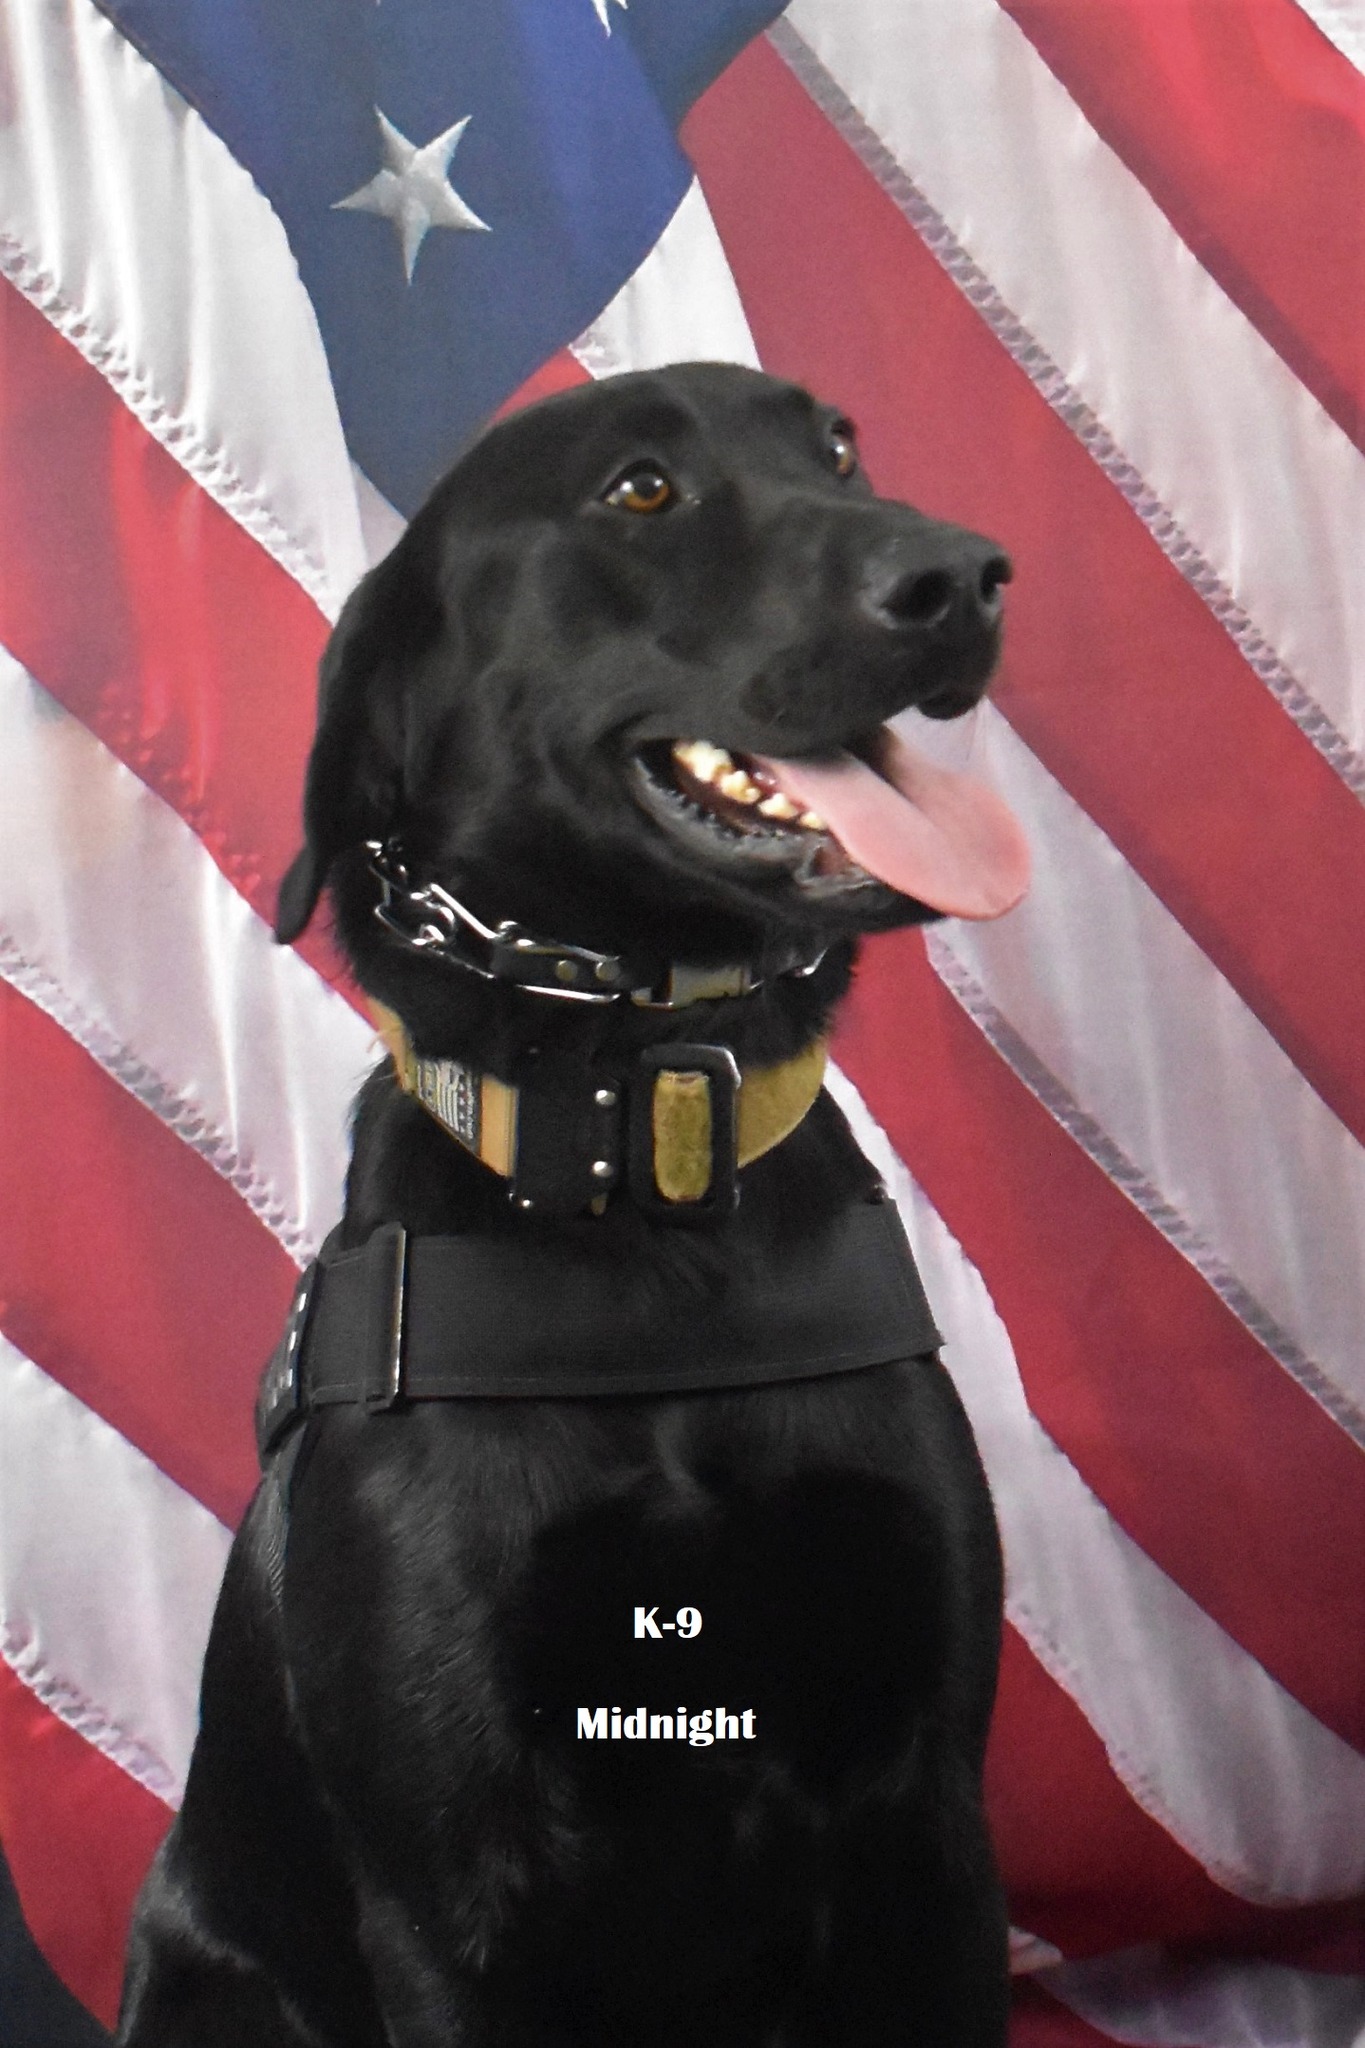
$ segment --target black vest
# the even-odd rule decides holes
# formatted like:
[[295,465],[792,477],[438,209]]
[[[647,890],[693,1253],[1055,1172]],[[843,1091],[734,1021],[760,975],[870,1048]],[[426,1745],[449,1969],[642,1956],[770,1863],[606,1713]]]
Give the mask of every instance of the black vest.
[[382,1412],[409,1401],[469,1398],[655,1397],[809,1379],[933,1353],[941,1344],[894,1203],[877,1199],[849,1203],[813,1237],[802,1235],[759,1253],[749,1244],[715,1293],[700,1295],[684,1278],[656,1273],[647,1297],[619,1284],[609,1265],[558,1239],[516,1235],[410,1236],[396,1223],[379,1229],[359,1248],[341,1252],[332,1237],[301,1278],[279,1345],[266,1368],[257,1405],[257,1435],[263,1459],[281,1442],[293,1421],[331,1404],[358,1403]]

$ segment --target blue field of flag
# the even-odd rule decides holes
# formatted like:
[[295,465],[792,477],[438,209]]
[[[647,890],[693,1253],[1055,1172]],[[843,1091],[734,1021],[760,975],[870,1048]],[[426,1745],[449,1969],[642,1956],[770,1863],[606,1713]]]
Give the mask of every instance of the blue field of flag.
[[472,433],[531,372],[590,323],[638,267],[676,210],[692,175],[673,133],[678,119],[732,55],[779,10],[772,0],[289,0],[103,0],[104,10],[208,121],[267,196],[284,224],[319,321],[348,443],[359,466],[399,509],[409,514]]

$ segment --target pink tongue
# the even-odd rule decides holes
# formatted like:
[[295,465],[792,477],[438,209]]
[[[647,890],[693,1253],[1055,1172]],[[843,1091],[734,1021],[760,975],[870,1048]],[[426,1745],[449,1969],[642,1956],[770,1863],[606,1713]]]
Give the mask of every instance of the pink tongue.
[[764,762],[788,796],[821,815],[852,860],[891,887],[943,913],[971,919],[991,919],[1011,909],[1023,896],[1029,883],[1029,852],[1020,825],[1003,801],[974,778],[933,765],[889,730],[883,729],[880,774],[847,753],[831,764],[771,760]]

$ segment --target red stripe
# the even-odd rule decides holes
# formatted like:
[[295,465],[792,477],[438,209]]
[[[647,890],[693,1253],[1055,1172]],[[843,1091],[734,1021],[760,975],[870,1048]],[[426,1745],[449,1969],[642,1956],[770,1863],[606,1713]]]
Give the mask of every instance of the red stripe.
[[[193,827],[224,874],[265,920],[273,920],[278,879],[299,845],[303,774],[315,716],[317,662],[329,628],[312,601],[242,528],[215,504],[127,410],[104,380],[12,286],[0,284],[0,604],[0,638],[30,672]],[[300,949],[329,976],[340,972],[325,940],[316,934]]]
[[498,409],[495,418],[500,419],[537,401],[580,386],[592,381],[588,372],[568,349],[559,351],[527,379]]
[[1348,435],[1365,447],[1365,331],[1361,319],[1360,281],[1365,272],[1365,80],[1291,0],[1163,0],[1108,0],[1100,7],[1074,0],[1000,0],[1089,119],[1156,200],[1184,241]]
[[931,972],[918,934],[903,932],[868,945],[836,1038],[836,1055],[984,1279],[1014,1343],[1031,1408],[1113,1514],[1150,1556],[1313,1712],[1348,1740],[1365,1745],[1365,1462],[1350,1441],[1260,1347],[1191,1267],[1066,1135],[1002,1061]]
[[1015,559],[1006,668],[997,696],[1012,723],[1172,910],[1337,1113],[1365,1138],[1365,1065],[1359,1053],[1365,989],[1365,810],[1285,717],[1206,609],[1067,428],[1052,412],[767,44],[753,44],[695,108],[685,130],[765,365],[835,398],[858,419],[874,471],[884,489],[1002,537]]
[[234,1525],[259,1476],[250,1423],[257,1379],[277,1337],[297,1271],[280,1246],[211,1167],[115,1082],[45,1015],[0,981],[0,1117],[7,1139],[0,1151],[0,1326],[15,1345],[96,1411],[226,1523]]
[[1313,1974],[1365,1976],[1365,1900],[1358,1898],[1280,1915],[1283,1926],[1266,1928],[1264,1923],[1233,1931],[1220,1942],[1221,1949],[1236,1958],[1270,1960]]
[[1099,2032],[1050,1996],[1042,1986],[1026,1979],[1014,1985],[1008,2048],[1113,2048],[1115,2037]]
[[116,2017],[128,1925],[136,1892],[171,1817],[167,1808],[45,1708],[4,1664],[0,1662],[0,1831],[28,1927],[46,1958],[75,1996],[109,2027]]
[[1282,1909],[1255,1906],[1223,1890],[1129,1795],[1110,1766],[1099,1738],[1072,1699],[1049,1676],[1013,1629],[1006,1628],[998,1699],[987,1762],[987,1806],[1015,1923],[1051,1942],[1067,1956],[1085,1956],[1153,1940],[1275,1958],[1304,1967],[1354,1968],[1361,1922],[1358,1901]]

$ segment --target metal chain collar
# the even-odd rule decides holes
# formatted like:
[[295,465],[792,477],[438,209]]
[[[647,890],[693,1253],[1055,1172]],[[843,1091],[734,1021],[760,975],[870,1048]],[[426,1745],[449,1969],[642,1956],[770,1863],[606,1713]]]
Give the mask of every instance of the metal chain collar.
[[[570,1001],[603,1004],[628,998],[639,1006],[672,1010],[700,1001],[748,995],[765,985],[746,964],[701,969],[675,962],[657,984],[641,983],[639,970],[621,956],[534,936],[509,919],[490,928],[440,882],[415,883],[396,840],[366,842],[370,869],[383,890],[374,915],[385,929],[415,950],[429,953],[489,981],[509,982],[533,993]],[[774,972],[805,978],[815,972],[826,954],[823,946],[816,954],[790,959]]]

